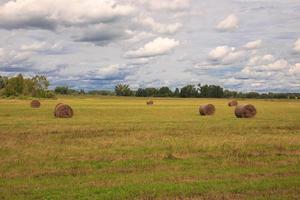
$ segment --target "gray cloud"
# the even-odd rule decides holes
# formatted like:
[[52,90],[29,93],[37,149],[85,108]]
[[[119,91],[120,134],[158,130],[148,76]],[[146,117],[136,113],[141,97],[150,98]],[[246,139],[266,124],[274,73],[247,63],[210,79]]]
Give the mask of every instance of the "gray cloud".
[[97,45],[106,45],[114,41],[121,39],[125,39],[129,37],[128,33],[126,32],[124,28],[118,27],[106,26],[102,25],[98,25],[96,26],[88,27],[88,28],[84,30],[76,41],[85,42],[89,42],[93,43]]
[[113,1],[106,1],[88,0],[84,1],[76,0],[69,0],[66,7],[66,2],[59,0],[18,0],[16,1],[10,1],[0,6],[0,27],[7,29],[29,28],[50,29],[54,29],[58,26],[83,26],[88,24],[107,23],[111,22],[120,17],[130,15],[134,10],[133,6],[119,4]]

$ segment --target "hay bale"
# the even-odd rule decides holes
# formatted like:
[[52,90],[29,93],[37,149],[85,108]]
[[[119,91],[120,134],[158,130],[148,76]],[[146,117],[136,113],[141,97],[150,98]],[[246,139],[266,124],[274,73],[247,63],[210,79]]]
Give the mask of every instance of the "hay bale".
[[62,103],[58,103],[55,107],[55,111],[57,107],[61,105],[62,105]]
[[54,112],[54,116],[57,118],[72,118],[74,113],[72,108],[68,105],[60,103],[56,105]]
[[199,111],[200,115],[206,116],[207,115],[212,115],[214,114],[216,109],[215,110],[215,106],[211,104],[206,104],[208,105],[204,105],[200,106]]
[[42,105],[41,104],[38,100],[32,100],[30,104],[31,107],[34,108],[38,108]]
[[255,117],[256,113],[257,115],[257,111],[256,109],[253,105],[249,104],[247,105],[243,105],[237,106],[235,110],[235,114],[237,118],[251,118]]
[[147,100],[147,105],[154,105],[154,104],[153,100],[149,100],[148,102]]
[[233,100],[229,102],[228,105],[230,107],[238,106],[238,101],[234,100]]

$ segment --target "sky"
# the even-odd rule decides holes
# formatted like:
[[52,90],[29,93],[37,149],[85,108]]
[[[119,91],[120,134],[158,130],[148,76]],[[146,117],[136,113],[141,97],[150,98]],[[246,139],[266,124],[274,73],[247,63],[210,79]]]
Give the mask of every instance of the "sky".
[[240,91],[275,92],[300,92],[300,0],[294,0],[176,0],[0,0],[0,75],[11,76],[21,73],[26,76],[43,75],[47,76],[53,86],[64,85],[76,89],[94,90],[107,89],[113,89],[116,84],[129,84],[133,90],[142,87],[157,87],[168,86],[172,88],[181,87],[188,84],[211,84],[220,85],[228,89]]

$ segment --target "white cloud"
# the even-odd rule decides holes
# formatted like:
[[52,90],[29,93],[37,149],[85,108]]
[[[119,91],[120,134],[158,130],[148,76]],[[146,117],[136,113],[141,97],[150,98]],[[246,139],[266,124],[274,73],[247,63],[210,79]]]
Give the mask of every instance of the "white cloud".
[[148,16],[141,16],[137,18],[136,17],[135,21],[145,27],[148,28],[152,29],[155,32],[164,34],[165,33],[171,34],[177,32],[182,26],[182,24],[181,23],[165,24],[159,23],[155,21],[152,17]]
[[226,56],[222,59],[222,62],[225,64],[230,64],[234,63],[238,61],[245,56],[245,52],[240,50],[235,51],[235,50],[231,52]]
[[20,28],[31,28],[54,29],[59,25],[66,26],[85,25],[99,23],[105,23],[110,22],[119,17],[130,15],[134,11],[134,7],[127,5],[123,5],[119,4],[114,1],[100,0],[69,0],[68,2],[60,0],[20,0],[12,1],[12,0],[0,6],[0,27],[9,29]]
[[294,44],[294,50],[299,53],[300,53],[300,37]]
[[210,51],[209,55],[208,55],[210,60],[217,62],[220,64],[230,64],[235,62],[238,61],[245,56],[245,52],[241,50],[237,50],[236,48],[227,46],[220,46]]
[[158,56],[160,55],[164,55],[168,53],[174,48],[178,46],[180,44],[179,41],[178,41],[174,39],[164,38],[159,37],[154,40],[144,45],[144,47],[134,51],[130,51],[125,54],[125,57],[132,58],[152,57]]
[[131,65],[143,65],[148,64],[151,60],[151,58],[139,58],[135,60],[131,60],[129,63],[126,64]]
[[110,77],[115,76],[119,74],[121,68],[119,64],[113,64],[105,67],[101,67],[103,68],[98,69],[97,74],[102,76],[105,77]]
[[245,46],[244,44],[244,48],[248,49],[246,50],[251,50],[256,49],[260,47],[261,47],[262,43],[262,40],[256,40],[254,41],[248,42]]
[[130,38],[126,41],[134,43],[139,42],[146,39],[153,37],[154,35],[155,34],[143,31],[140,32],[138,31],[127,30],[126,32]]
[[217,47],[214,49],[210,51],[209,55],[210,59],[217,60],[224,58],[229,52],[233,50],[233,49],[227,46],[221,46]]
[[278,71],[286,69],[289,67],[289,64],[287,60],[283,59],[280,59],[276,61],[267,65],[263,65],[256,67],[259,69],[257,70],[272,71]]
[[251,63],[256,65],[248,65],[241,70],[241,71],[236,74],[237,78],[248,79],[262,79],[267,80],[286,79],[284,78],[288,73],[288,72],[292,74],[297,71],[296,64],[293,69],[292,67],[287,60],[283,59],[279,59],[275,60],[275,58],[268,54],[264,56],[258,56],[249,60],[253,60],[248,63],[249,64]]
[[270,77],[275,74],[273,73],[275,72],[267,71],[260,71],[255,68],[256,67],[246,66],[241,71],[236,74],[236,77],[242,79],[265,79]]
[[275,61],[275,57],[274,56],[270,54],[267,54],[263,56],[255,56],[251,58],[250,59],[248,63],[248,65],[252,66],[257,65],[263,65],[268,64],[274,61]]
[[221,31],[232,31],[236,29],[237,28],[238,28],[239,21],[237,17],[233,14],[232,14],[228,16],[217,25],[216,28]]
[[154,10],[163,10],[178,11],[182,10],[187,9],[190,7],[190,0],[140,0],[138,1],[146,5],[149,9]]
[[32,54],[31,52],[27,52],[12,50],[0,48],[0,66],[7,66],[16,64],[24,62],[28,60]]
[[62,44],[63,43],[55,42],[52,44],[48,42],[36,42],[38,43],[28,44],[22,45],[20,48],[21,51],[34,52],[44,52],[55,53],[59,53],[63,51],[64,49],[64,48]]
[[299,75],[300,77],[300,63],[296,63],[294,66],[293,65],[289,71],[290,74],[295,75]]

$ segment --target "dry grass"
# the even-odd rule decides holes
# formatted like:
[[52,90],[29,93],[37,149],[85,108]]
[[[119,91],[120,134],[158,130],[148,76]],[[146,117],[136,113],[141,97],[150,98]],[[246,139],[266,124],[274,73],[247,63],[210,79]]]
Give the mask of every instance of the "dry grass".
[[[76,97],[42,101],[43,106],[37,110],[29,109],[28,102],[19,100],[0,100],[0,199],[164,199],[299,199],[300,175],[300,102],[292,101],[273,101],[251,100],[241,101],[242,104],[253,103],[259,112],[255,119],[237,119],[234,115],[234,108],[227,107],[228,100],[200,99],[155,99],[155,107],[144,106],[146,99],[105,97],[75,98]],[[77,115],[70,119],[56,119],[53,115],[53,109],[58,102],[65,102],[73,108]],[[214,116],[207,118],[199,116],[198,107],[210,101],[216,106],[217,111]]]

